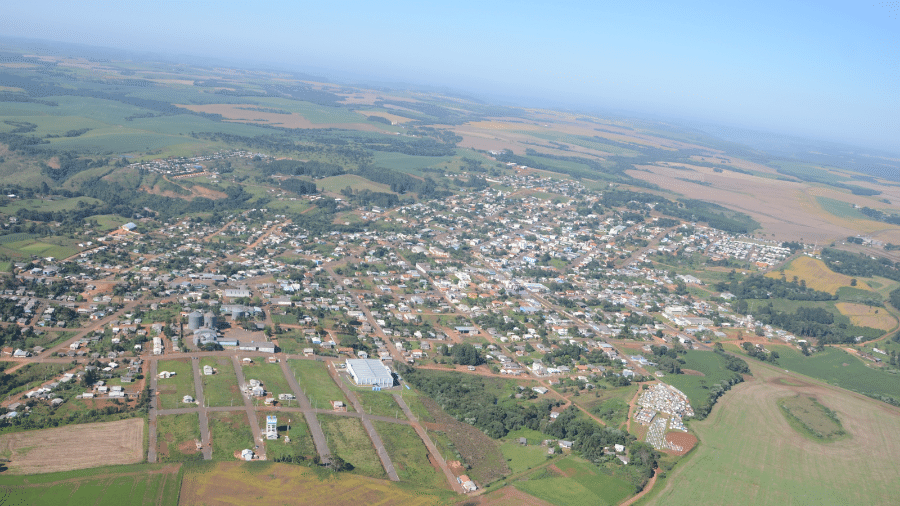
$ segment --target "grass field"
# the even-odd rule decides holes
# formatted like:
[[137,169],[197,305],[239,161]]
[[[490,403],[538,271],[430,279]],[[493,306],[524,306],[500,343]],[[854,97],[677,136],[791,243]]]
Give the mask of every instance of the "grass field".
[[431,463],[427,449],[413,427],[409,426],[385,422],[374,421],[373,424],[382,440],[394,466],[401,480],[413,484],[418,487],[435,488],[449,488],[446,478],[442,471]]
[[202,377],[204,399],[209,407],[233,406],[236,401],[241,406],[242,399],[232,361],[226,357],[204,357],[200,359],[200,373],[205,365],[209,365],[214,368],[215,374]]
[[317,405],[322,408],[327,408],[332,400],[341,400],[347,407],[348,411],[353,411],[353,407],[349,403],[341,390],[333,381],[326,368],[326,363],[309,360],[288,360],[288,367],[297,373],[298,383],[314,407]]
[[819,403],[815,398],[798,394],[794,396],[781,399],[778,404],[790,425],[801,433],[811,437],[818,441],[832,441],[846,435],[840,421],[833,411]]
[[[263,430],[266,425],[266,416],[275,414],[278,418],[277,428],[279,435],[279,439],[271,441],[266,441],[266,454],[268,461],[278,457],[291,456],[304,456],[309,462],[315,456],[316,452],[308,427],[302,414],[298,413],[274,413],[270,411],[257,412],[260,426]],[[290,442],[285,442],[285,435],[289,436]]]
[[359,419],[329,415],[319,415],[318,417],[328,442],[328,447],[332,453],[337,455],[354,466],[354,473],[377,478],[385,478],[386,476],[380,460],[372,444]]
[[[852,277],[834,272],[826,266],[823,261],[803,255],[791,261],[784,269],[786,280],[791,281],[795,275],[800,280],[804,280],[809,288],[834,294],[841,286],[850,286]],[[862,280],[858,280],[857,289],[869,289],[868,285]],[[781,276],[780,271],[774,271],[767,274],[767,277],[777,278]]]
[[450,156],[438,157],[407,155],[402,153],[376,151],[374,154],[374,165],[412,174],[422,176],[423,172],[417,169],[435,167],[453,162],[455,158]]
[[[702,443],[662,481],[658,482],[653,492],[638,504],[672,506],[706,504],[753,505],[842,505],[853,504],[884,505],[896,503],[895,485],[900,477],[900,468],[896,464],[896,457],[900,451],[900,439],[893,436],[900,430],[900,410],[839,389],[811,382],[800,375],[784,372],[783,368],[752,362],[753,379],[736,386],[722,398],[706,420],[690,424]],[[778,399],[799,394],[815,397],[836,411],[850,437],[831,443],[814,442],[795,432],[779,411]]]
[[159,398],[159,403],[160,409],[172,409],[186,406],[183,402],[183,396],[188,395],[195,397],[194,379],[192,367],[189,359],[180,359],[176,360],[161,360],[158,364],[158,372],[166,371],[175,372],[177,375],[167,378],[158,380]]
[[514,441],[509,441],[502,444],[500,448],[512,473],[515,474],[522,472],[537,466],[547,461],[549,455],[546,447],[533,445],[523,446]]
[[110,422],[74,425],[58,428],[11,433],[0,436],[0,455],[10,460],[6,465],[9,473],[22,474],[55,472],[117,464],[133,464],[143,460],[144,421],[138,417],[125,420]]
[[858,209],[854,208],[852,204],[839,200],[821,196],[816,196],[815,199],[824,210],[839,218],[851,220],[871,220],[871,218],[862,213]]
[[841,302],[835,305],[839,312],[849,317],[851,324],[858,326],[862,326],[880,329],[886,331],[893,329],[897,326],[897,320],[884,308],[879,308],[866,305]]
[[664,377],[663,381],[681,390],[688,398],[691,404],[695,408],[705,403],[709,395],[708,390],[711,386],[732,377],[735,373],[724,368],[724,359],[716,353],[696,350],[689,350],[685,355],[681,356],[685,361],[683,368],[700,372],[704,376],[682,374],[678,375],[668,374]]
[[559,506],[594,505],[616,505],[634,492],[634,486],[627,482],[605,474],[595,466],[580,457],[570,456],[556,462],[554,466],[536,471],[526,480],[514,482],[517,489]]
[[202,459],[202,453],[196,449],[196,441],[200,441],[200,433],[198,417],[196,413],[161,416],[157,418],[157,454],[160,462],[178,462]]
[[370,414],[405,419],[405,416],[389,391],[379,391],[363,390],[361,389],[354,392],[361,404],[363,409]]
[[254,449],[255,444],[246,413],[242,411],[214,412],[209,412],[209,423],[211,435],[211,444],[213,451],[213,460],[234,460],[234,452],[246,449]]
[[357,175],[346,174],[344,175],[327,177],[316,181],[317,186],[325,191],[332,192],[338,192],[349,186],[354,190],[369,190],[375,192],[393,193],[388,185],[376,183]]
[[109,467],[80,471],[54,473],[38,476],[0,476],[0,494],[3,505],[24,504],[35,506],[54,506],[64,504],[89,504],[99,506],[118,506],[124,504],[139,506],[178,506],[183,473],[181,466],[154,464],[133,465]]
[[370,478],[351,473],[340,473],[334,474],[301,466],[272,463],[235,463],[192,466],[186,469],[181,494],[181,504],[253,504],[259,506],[272,506],[288,504],[302,506],[320,506],[324,505],[347,506],[371,505],[386,506],[433,506],[455,504],[459,499],[458,495],[448,492],[415,489],[385,480]]
[[261,381],[268,395],[270,394],[277,399],[279,394],[288,393],[293,393],[290,388],[279,365],[266,363],[263,359],[258,359],[248,366],[243,366],[243,374],[247,381],[251,379],[256,379]]

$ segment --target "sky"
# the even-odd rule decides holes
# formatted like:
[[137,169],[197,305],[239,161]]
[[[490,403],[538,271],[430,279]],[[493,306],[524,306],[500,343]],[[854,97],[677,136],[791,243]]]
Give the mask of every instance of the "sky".
[[685,2],[634,0],[628,2],[491,0],[432,3],[419,1],[280,1],[180,0],[58,1],[34,0],[6,4],[0,23],[0,35],[181,55],[210,57],[361,80],[438,86],[520,105],[624,111],[748,128],[900,151],[900,1],[699,1]]

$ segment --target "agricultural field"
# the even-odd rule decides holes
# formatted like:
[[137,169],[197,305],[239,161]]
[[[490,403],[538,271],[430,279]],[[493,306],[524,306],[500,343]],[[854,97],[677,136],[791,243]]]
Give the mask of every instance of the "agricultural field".
[[737,374],[724,368],[724,358],[713,352],[694,350],[690,350],[680,357],[686,361],[682,368],[694,371],[700,374],[665,374],[663,381],[682,391],[688,398],[691,404],[695,409],[699,406],[705,404],[709,396],[708,388],[730,378]]
[[815,398],[798,394],[794,396],[781,399],[778,404],[790,425],[801,433],[823,442],[837,440],[846,434],[839,419],[833,411],[819,403]]
[[[836,273],[827,267],[823,261],[802,254],[784,267],[784,274],[787,281],[791,281],[795,275],[800,280],[804,280],[809,288],[834,294],[842,287],[851,285],[852,276]],[[871,289],[863,280],[858,280],[856,288],[861,289]],[[766,277],[778,278],[781,276],[781,270],[769,272]]]
[[256,379],[262,382],[266,392],[277,399],[279,394],[288,393],[292,393],[282,370],[278,364],[271,364],[264,361],[264,359],[257,359],[250,365],[246,365],[242,366],[244,376],[247,381],[251,379]]
[[897,319],[889,313],[885,308],[881,308],[860,304],[840,302],[835,305],[839,312],[849,318],[851,324],[857,326],[874,328],[887,331],[897,328]]
[[375,192],[393,193],[388,185],[376,183],[357,175],[347,174],[343,175],[327,177],[316,181],[316,185],[324,191],[337,193],[349,186],[354,190],[369,190]]
[[25,474],[48,473],[95,467],[100,465],[131,464],[144,460],[144,420],[139,417],[120,421],[74,425],[58,428],[11,433],[0,436],[0,454],[9,462],[5,464],[10,474]]
[[211,435],[210,443],[213,451],[213,460],[235,460],[234,452],[239,452],[244,449],[254,449],[256,445],[245,410],[238,411],[216,412],[209,412],[209,424]]
[[6,475],[0,476],[0,495],[4,504],[26,504],[36,506],[54,506],[64,504],[90,504],[98,506],[118,506],[125,504],[140,506],[178,506],[184,468],[176,465],[152,464],[134,465],[97,468],[86,471],[57,472],[36,476],[18,476]]
[[330,415],[319,415],[318,419],[326,436],[331,453],[340,456],[343,460],[354,466],[353,473],[376,478],[386,478],[383,467],[373,445],[359,419],[355,418]]
[[201,439],[198,416],[195,412],[186,414],[168,415],[157,417],[157,454],[160,462],[178,462],[202,459],[202,455],[195,443]]
[[158,364],[158,370],[161,374],[164,370],[177,373],[172,377],[158,380],[159,398],[159,405],[160,409],[174,409],[184,406],[183,399],[184,395],[196,396],[192,366],[189,359],[179,359],[175,360],[160,360]]
[[332,400],[340,400],[348,407],[348,411],[353,411],[353,407],[349,403],[342,391],[334,382],[328,372],[326,362],[293,359],[288,361],[289,368],[297,374],[298,383],[312,405],[327,408]]
[[[732,504],[737,505],[835,505],[858,504],[884,505],[896,503],[893,486],[900,477],[895,457],[900,451],[900,440],[890,435],[900,431],[900,409],[833,387],[814,382],[794,373],[786,373],[782,367],[749,361],[754,378],[734,387],[720,399],[708,418],[691,424],[702,443],[663,480],[659,480],[651,493],[638,503],[645,506],[660,505]],[[826,406],[833,407],[849,437],[829,443],[815,442],[796,432],[780,412],[778,400],[796,395],[813,396]]]
[[336,473],[294,465],[268,462],[258,463],[221,462],[186,468],[181,492],[181,504],[252,504],[260,506],[273,506],[287,504],[302,506],[320,506],[325,504],[339,506],[358,506],[364,504],[384,506],[436,506],[453,504],[460,499],[457,495],[449,492],[415,489],[385,480],[371,478],[352,473]]
[[595,505],[615,505],[634,493],[634,486],[627,482],[607,474],[581,457],[569,456],[530,474],[527,478],[514,483],[515,488],[558,506],[590,504]]
[[[199,361],[204,399],[210,407],[216,407],[233,406],[236,401],[240,406],[242,402],[242,396],[237,382],[237,378],[232,361],[226,357],[203,357]],[[206,364],[214,368],[215,374],[210,376],[202,375],[203,368]]]
[[448,488],[446,477],[436,462],[432,463],[430,454],[413,427],[405,425],[376,421],[372,422],[382,440],[394,466],[401,480],[422,487],[432,489]]

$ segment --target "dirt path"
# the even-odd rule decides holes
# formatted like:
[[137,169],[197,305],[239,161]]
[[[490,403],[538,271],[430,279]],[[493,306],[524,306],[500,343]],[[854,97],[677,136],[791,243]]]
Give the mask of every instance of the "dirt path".
[[653,475],[647,483],[642,491],[628,499],[624,502],[619,504],[619,506],[629,506],[637,501],[652,490],[656,482],[658,473],[654,471]]

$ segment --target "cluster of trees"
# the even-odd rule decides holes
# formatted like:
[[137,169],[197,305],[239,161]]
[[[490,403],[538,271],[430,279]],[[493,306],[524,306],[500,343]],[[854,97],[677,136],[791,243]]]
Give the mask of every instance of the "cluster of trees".
[[774,351],[768,353],[762,350],[757,348],[754,344],[747,342],[742,343],[742,347],[748,355],[756,359],[761,361],[765,361],[775,363],[779,357],[778,353]]
[[[795,277],[790,283],[784,279],[772,278],[759,275],[752,275],[739,279],[731,273],[731,280],[717,283],[715,287],[718,291],[729,292],[735,295],[736,299],[758,299],[781,298],[790,300],[821,301],[835,300],[837,296],[829,293],[811,289],[806,286],[805,280],[799,280]],[[746,311],[738,311],[746,314]]]
[[403,364],[398,364],[398,372],[411,384],[437,402],[443,410],[458,420],[471,424],[495,439],[503,437],[510,432],[524,427],[535,430],[541,430],[547,423],[551,409],[559,405],[559,401],[544,400],[540,402],[522,406],[511,399],[499,399],[494,392],[496,385],[489,385],[490,378],[447,372],[427,371],[410,367]]
[[855,277],[862,277],[881,276],[896,281],[900,281],[900,266],[885,258],[874,259],[861,253],[858,254],[832,248],[824,248],[822,252],[822,259],[830,269],[836,272]]
[[[651,345],[651,352],[654,361],[657,365],[657,368],[670,374],[682,374],[681,366],[685,364],[685,360],[678,358],[678,351],[673,348],[669,348],[665,346],[661,346]],[[682,348],[682,353],[684,352]]]
[[318,193],[318,190],[315,183],[298,179],[291,178],[280,181],[279,186],[284,189],[295,193],[299,195],[310,195]]
[[309,176],[315,179],[345,174],[346,170],[340,165],[312,160],[307,161],[289,160],[275,160],[264,164],[260,164],[259,167],[265,174],[270,175],[274,174],[301,175]]
[[485,359],[481,352],[472,345],[473,344],[466,343],[456,345],[451,349],[444,345],[441,348],[441,353],[446,356],[450,356],[452,361],[457,364],[464,365],[477,366],[485,363]]

